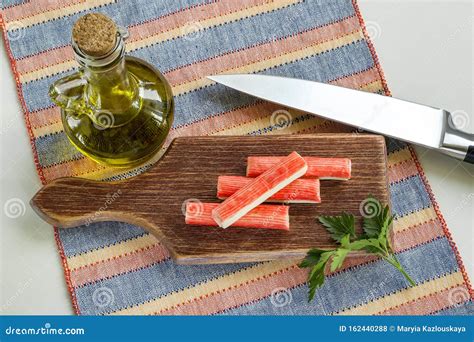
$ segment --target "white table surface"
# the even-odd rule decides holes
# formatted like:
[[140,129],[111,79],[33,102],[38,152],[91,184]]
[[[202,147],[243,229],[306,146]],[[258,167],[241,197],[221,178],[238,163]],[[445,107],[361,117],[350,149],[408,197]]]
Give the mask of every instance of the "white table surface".
[[[360,2],[361,11],[372,34],[377,52],[394,96],[451,110],[462,110],[467,114],[468,124],[465,129],[474,132],[473,107],[473,6],[471,0],[461,1],[391,1],[368,0]],[[13,200],[20,204],[20,214],[18,218],[9,218],[4,210],[0,211],[1,218],[0,237],[0,314],[71,314],[72,310],[53,234],[53,229],[38,218],[28,206],[28,201],[41,186],[34,165],[28,138],[16,92],[15,85],[2,43],[0,49],[0,94],[1,98],[0,159],[1,209]],[[434,152],[418,149],[421,161],[449,227],[457,244],[471,279],[473,274],[473,232],[474,168]]]

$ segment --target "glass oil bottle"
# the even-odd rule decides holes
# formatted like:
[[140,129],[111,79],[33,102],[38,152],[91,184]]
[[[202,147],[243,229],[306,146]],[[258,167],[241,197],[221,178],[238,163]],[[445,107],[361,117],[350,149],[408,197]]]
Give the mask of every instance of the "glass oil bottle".
[[65,133],[73,145],[83,154],[102,164],[113,166],[136,166],[146,161],[156,154],[165,141],[173,121],[173,100],[170,86],[162,74],[151,65],[140,59],[125,55],[125,41],[129,33],[123,28],[119,27],[107,16],[97,13],[90,13],[78,19],[73,27],[72,42],[75,57],[81,67],[78,71],[55,82],[50,88],[49,94],[53,102],[61,107],[61,115]]

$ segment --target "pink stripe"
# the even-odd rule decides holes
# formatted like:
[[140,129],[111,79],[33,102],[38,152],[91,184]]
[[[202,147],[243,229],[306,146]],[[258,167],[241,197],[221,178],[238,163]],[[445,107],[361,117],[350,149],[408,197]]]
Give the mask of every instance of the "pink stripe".
[[395,183],[413,176],[418,174],[418,172],[416,168],[416,166],[411,159],[404,161],[393,166],[389,168],[388,169],[388,176],[390,183]]
[[50,125],[57,123],[61,121],[61,115],[59,107],[56,106],[47,108],[34,112],[30,112],[29,117],[30,123],[33,128],[38,128]]
[[[173,129],[170,133],[170,137],[201,135],[206,135],[242,125],[259,119],[267,116],[277,110],[283,108],[279,105],[264,102],[249,107],[238,109],[218,115],[180,127]],[[359,88],[358,84],[363,84],[367,81],[369,83],[378,80],[378,75],[371,70],[358,74],[347,76],[334,82],[329,82],[334,84],[339,83],[350,84],[354,88]],[[337,125],[337,129],[343,129],[344,132],[350,132],[352,128],[344,125]],[[333,127],[327,132],[336,132],[335,128]],[[316,126],[316,131],[318,126]]]
[[7,22],[28,18],[38,14],[44,14],[44,13],[73,5],[87,2],[84,0],[48,0],[39,2],[35,1],[29,1],[20,5],[14,6],[4,9],[4,13],[6,18],[8,19]]
[[[266,3],[266,0],[243,0],[241,1],[215,2],[201,6],[194,6],[182,11],[176,12],[138,25],[130,26],[129,29],[130,36],[127,42],[132,42],[147,38],[160,33],[172,30],[184,25],[189,22],[191,23],[206,19],[217,17],[240,10]],[[68,61],[74,60],[73,51],[69,45],[64,47],[60,47],[42,52],[17,61],[17,69],[20,74],[27,73]]]
[[358,89],[364,85],[380,80],[380,78],[375,67],[369,69],[353,75],[344,77],[333,81],[330,83],[332,84],[348,88]]
[[113,258],[91,265],[71,271],[71,279],[73,287],[77,287],[100,280],[128,272],[140,268],[146,267],[150,265],[164,260],[169,257],[168,251],[160,244],[156,244],[150,248],[142,250],[135,251],[129,254],[119,255]]
[[[170,309],[161,313],[165,314],[210,314],[266,297],[270,294],[269,290],[279,287],[289,288],[303,284],[306,280],[307,271],[295,267],[280,271],[269,277],[258,277],[244,284],[247,286],[236,285],[228,289],[215,293],[202,296]],[[76,287],[144,267],[163,260],[168,257],[167,251],[160,245],[156,245],[142,252],[135,252],[127,255],[119,256],[103,262],[71,271],[72,284]],[[442,235],[442,231],[438,220],[417,226],[396,234],[394,245],[396,251],[404,250]],[[376,260],[375,256],[354,256],[346,260],[341,270],[333,273],[339,273],[349,268]]]
[[21,75],[47,67],[62,63],[62,62],[71,61],[74,59],[74,54],[72,49],[68,44],[67,46],[63,46],[44,51],[34,55],[30,56],[17,60],[17,70]]
[[230,308],[237,307],[245,303],[259,300],[268,296],[269,292],[273,289],[282,288],[290,288],[296,286],[305,282],[308,271],[292,267],[289,271],[285,270],[262,277],[257,278],[240,285],[203,296],[197,299],[185,302],[184,304],[159,312],[160,314],[171,315],[205,315],[217,313]]
[[[469,291],[465,285],[461,285],[452,287],[430,295],[422,297],[418,299],[384,311],[379,314],[388,315],[427,315],[452,306],[466,302],[469,298]],[[460,302],[454,302],[459,295]]]
[[242,0],[238,1],[215,2],[201,6],[196,6],[192,7],[187,10],[174,13],[174,14],[158,18],[139,25],[129,27],[130,37],[130,41],[135,41],[144,39],[160,33],[169,31],[190,23],[194,23],[207,19],[221,17],[228,14],[249,8],[261,5],[268,3],[268,0]]
[[246,123],[251,122],[270,115],[275,111],[282,108],[281,106],[269,103],[260,103],[247,107],[241,108],[228,112],[213,116],[197,122],[184,126],[173,129],[170,133],[171,138],[182,136],[207,135],[227,129],[239,126]]
[[359,28],[357,17],[351,17],[340,22],[310,30],[300,34],[296,34],[284,39],[278,40],[255,46],[238,51],[229,53],[177,69],[166,74],[167,78],[173,86],[186,83],[193,80],[201,79],[207,75],[221,73],[232,69],[273,58],[290,52],[299,50],[304,47],[308,47],[321,42],[328,41],[347,34],[356,30]]
[[[289,268],[269,277],[262,277],[254,279],[244,284],[245,286],[239,285],[214,293],[202,296],[159,313],[161,314],[180,315],[180,314],[191,315],[211,314],[235,307],[270,296],[272,290],[276,288],[291,288],[305,283],[308,271],[296,268]],[[424,224],[396,234],[396,251],[408,248],[428,240],[441,233],[439,222],[436,224]],[[342,269],[333,273],[339,273],[349,268],[376,260],[378,257],[370,256],[353,256],[345,261]],[[410,232],[413,232],[413,236],[418,238],[409,238]]]
[[438,219],[426,222],[397,233],[396,232],[396,237],[393,242],[393,247],[396,252],[402,251],[412,247],[412,246],[422,244],[430,241],[439,237],[444,236],[442,228]]
[[[166,144],[169,144],[173,138],[181,136],[192,136],[207,135],[242,125],[264,117],[267,117],[276,110],[281,109],[281,106],[269,103],[258,103],[258,104],[243,108],[238,109],[218,115],[180,127],[171,130]],[[45,177],[48,181],[61,177],[72,176],[78,176],[85,173],[105,168],[96,163],[85,158],[67,162],[57,165],[53,165],[43,169]],[[339,132],[337,131],[349,132],[352,128],[341,124],[329,123],[326,125],[320,125],[310,128],[302,130],[299,133],[328,132]],[[354,85],[362,82],[367,79],[367,74],[362,73],[345,77],[337,82],[347,82]]]

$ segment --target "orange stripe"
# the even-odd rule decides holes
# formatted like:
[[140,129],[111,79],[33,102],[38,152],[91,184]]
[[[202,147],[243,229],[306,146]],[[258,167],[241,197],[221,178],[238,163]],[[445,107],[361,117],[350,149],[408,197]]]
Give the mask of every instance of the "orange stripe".
[[71,279],[74,287],[78,287],[102,279],[107,278],[135,270],[141,268],[146,267],[164,260],[169,257],[168,251],[161,244],[157,244],[145,249],[141,249],[125,255],[120,255],[93,265],[91,265],[77,269],[71,271]]
[[[187,9],[154,19],[141,24],[135,25],[129,27],[129,37],[126,42],[134,42],[165,32],[178,28],[189,22],[193,23],[199,21],[220,16],[250,7],[268,3],[268,0],[242,0],[240,1],[216,2],[200,6],[194,6]],[[74,59],[73,49],[69,45],[67,46],[50,50],[19,60],[17,66],[20,74],[24,74],[42,69],[43,68],[70,61]]]
[[206,75],[222,73],[242,66],[247,65],[268,59],[301,49],[301,48],[330,40],[336,36],[340,36],[354,31],[358,29],[358,22],[356,17],[352,17],[345,20],[310,30],[300,34],[295,34],[287,38],[265,43],[238,51],[227,53],[223,55],[186,66],[170,72],[165,75],[172,86],[176,86],[204,78]]
[[388,315],[427,315],[452,306],[460,303],[453,302],[453,294],[465,294],[466,302],[469,298],[469,291],[465,285],[460,285],[449,288],[437,293],[422,297],[414,301],[409,302],[382,312],[379,314]]
[[39,3],[35,1],[29,1],[20,5],[14,6],[4,9],[4,13],[9,22],[26,18],[30,17],[50,11],[86,2],[86,0],[50,0],[46,1],[42,1],[39,5]]

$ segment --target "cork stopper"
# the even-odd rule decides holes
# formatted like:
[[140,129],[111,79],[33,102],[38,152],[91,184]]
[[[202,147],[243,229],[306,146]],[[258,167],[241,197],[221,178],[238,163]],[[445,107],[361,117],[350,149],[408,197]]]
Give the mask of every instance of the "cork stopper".
[[106,54],[114,48],[116,42],[117,32],[117,27],[112,19],[107,16],[100,13],[89,13],[79,18],[73,26],[72,35],[73,40],[82,52],[90,56],[101,56]]

